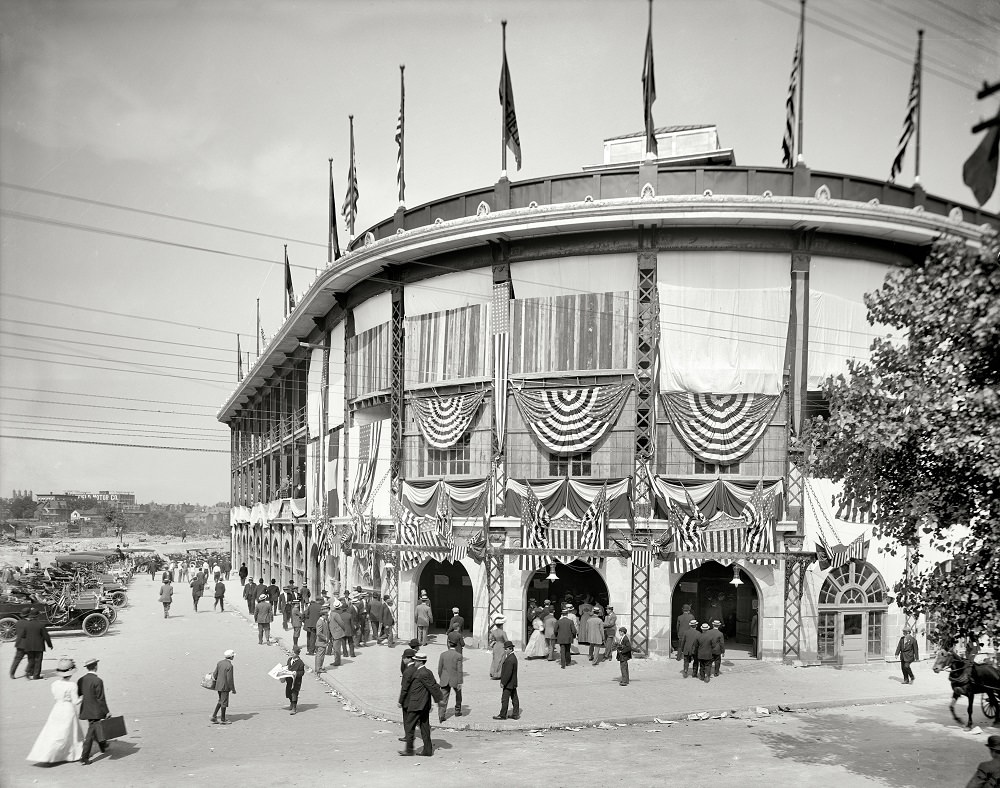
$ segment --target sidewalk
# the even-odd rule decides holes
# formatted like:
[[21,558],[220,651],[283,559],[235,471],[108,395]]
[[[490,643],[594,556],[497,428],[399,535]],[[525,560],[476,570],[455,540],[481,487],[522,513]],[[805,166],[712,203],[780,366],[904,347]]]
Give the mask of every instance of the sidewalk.
[[[490,651],[466,648],[462,717],[454,717],[454,696],[445,723],[437,723],[437,709],[431,709],[432,724],[439,728],[482,731],[525,730],[596,725],[684,719],[694,713],[755,715],[757,706],[776,714],[781,706],[792,709],[819,708],[939,699],[945,705],[952,694],[946,675],[933,675],[928,661],[916,664],[916,684],[903,686],[897,663],[879,663],[841,668],[792,666],[753,660],[723,660],[722,675],[708,683],[681,676],[682,663],[662,657],[630,661],[630,685],[621,688],[618,662],[591,666],[585,654],[574,656],[575,663],[563,671],[557,661],[525,660],[519,649],[519,694],[522,712],[521,720],[492,720],[499,713],[501,690],[498,681],[489,679]],[[356,649],[356,657],[335,668],[329,656],[319,678],[365,715],[398,721],[401,714],[398,707],[400,658],[408,642],[398,642],[394,648],[370,644]],[[291,650],[291,631],[282,631],[280,617],[272,625],[272,637],[285,652]],[[423,650],[429,655],[427,665],[437,677],[438,658],[443,649],[432,640]],[[309,674],[314,660],[305,654],[305,631],[299,640]],[[244,604],[240,614],[250,621]]]

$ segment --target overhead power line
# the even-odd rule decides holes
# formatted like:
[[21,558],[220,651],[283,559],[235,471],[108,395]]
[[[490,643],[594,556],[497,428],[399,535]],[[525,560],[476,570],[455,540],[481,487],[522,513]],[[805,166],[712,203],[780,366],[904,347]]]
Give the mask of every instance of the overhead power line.
[[73,358],[80,358],[88,360],[96,360],[127,365],[163,369],[212,374],[217,374],[215,370],[207,370],[149,363],[119,359],[100,358],[89,355],[74,353],[47,350],[7,345],[0,345],[0,351],[7,350],[35,353]]
[[125,448],[139,448],[208,453],[230,454],[229,450],[203,448],[189,446],[185,447],[157,445],[137,444],[95,441],[47,438],[40,437],[4,434],[0,433],[0,440],[29,440],[47,442],[70,444],[95,445]]
[[196,381],[213,385],[219,384],[224,385],[235,382],[219,379],[202,378],[140,370],[124,369],[113,367],[86,365],[72,362],[60,361],[52,359],[42,359],[25,357],[7,354],[0,349],[0,357],[37,363],[45,363],[76,367],[87,369],[94,369],[133,374],[143,374],[185,380]]
[[129,347],[100,343],[96,343],[66,338],[45,336],[0,330],[0,335],[61,344],[71,344],[141,353],[147,354],[213,362],[231,365],[233,360],[201,356],[188,353],[173,353],[165,351],[158,351],[145,348]]
[[[35,420],[39,419],[55,421],[65,421],[77,423],[90,423],[112,425],[124,428],[137,427],[149,427],[164,428],[173,431],[188,432],[202,434],[212,434],[217,438],[222,437],[223,433],[229,433],[228,428],[216,422],[216,428],[200,427],[151,423],[143,423],[96,419],[85,419],[76,417],[58,416],[41,414],[11,413],[0,411],[0,417]],[[207,415],[202,418],[214,421]]]
[[64,434],[92,434],[105,436],[150,438],[191,441],[221,443],[220,439],[176,434],[168,431],[130,430],[116,430],[109,428],[90,428],[82,426],[69,426],[51,425],[39,426],[31,422],[26,422],[0,418],[0,423],[12,428],[28,430],[32,432],[52,432]]
[[[274,265],[284,266],[284,260],[279,261],[217,249],[152,237],[112,230],[105,228],[60,220],[42,216],[4,209],[0,209],[0,215],[14,219],[115,237],[139,241],[188,250],[209,253],[237,259],[242,259]],[[292,267],[308,270],[315,270],[315,266],[307,266],[299,264],[291,264]]]
[[120,405],[101,405],[86,403],[52,402],[28,398],[4,396],[0,399],[4,402],[28,402],[46,406],[58,406],[76,408],[106,409],[115,411],[157,413],[155,414],[177,415],[201,418],[211,418],[213,414],[175,411],[128,407]]
[[51,390],[32,387],[5,385],[0,383],[0,389],[17,390],[53,394],[64,396],[78,396],[82,397],[137,402],[195,407],[202,407],[215,410],[218,408],[214,405],[202,405],[195,403],[168,401],[163,401],[145,398],[138,398],[80,392],[76,391]]
[[83,333],[116,338],[122,338],[142,342],[165,344],[231,353],[235,348],[212,346],[195,343],[188,343],[169,340],[140,337],[133,335],[99,331],[71,326],[58,325],[50,323],[40,323],[4,317],[0,317],[0,322],[6,322],[52,329],[71,331],[75,333]]
[[326,243],[313,242],[257,231],[169,214],[108,202],[1,181],[0,187],[46,196],[145,215],[193,224],[216,229],[221,229],[261,237],[284,241],[290,241],[305,245],[326,248]]
[[[0,297],[4,297],[61,307],[131,319],[142,320],[183,327],[209,331],[233,336],[238,332],[166,319],[107,310],[70,303],[48,300],[19,294],[0,292]],[[240,336],[254,336],[244,334]]]

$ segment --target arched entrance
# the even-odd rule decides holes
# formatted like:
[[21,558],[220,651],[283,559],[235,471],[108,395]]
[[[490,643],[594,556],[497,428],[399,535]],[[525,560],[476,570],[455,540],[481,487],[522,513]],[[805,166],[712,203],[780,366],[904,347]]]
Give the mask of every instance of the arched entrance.
[[[759,596],[752,577],[736,565],[727,567],[715,561],[709,560],[681,577],[673,589],[672,598],[672,625],[674,629],[685,604],[690,605],[692,614],[700,622],[721,621],[726,643],[727,658],[750,658],[751,637],[751,622],[759,610]],[[674,632],[673,637],[675,646],[678,633]],[[740,584],[733,584],[734,579],[739,579]]]
[[880,573],[870,564],[855,560],[830,571],[820,590],[817,622],[818,656],[822,662],[837,664],[859,664],[871,660],[883,661],[885,651],[884,626],[888,606],[886,585]]
[[[418,590],[427,592],[434,618],[431,632],[444,633],[453,614],[451,609],[457,607],[460,615],[464,618],[466,633],[474,631],[474,602],[471,578],[461,562],[442,562],[431,558],[419,573]],[[438,639],[443,643],[443,638]]]
[[[608,588],[601,574],[591,565],[578,559],[569,564],[557,563],[538,570],[531,577],[525,589],[522,609],[525,614],[525,620],[521,622],[525,637],[531,634],[527,631],[527,613],[530,601],[535,600],[540,606],[547,598],[558,611],[569,596],[575,606],[585,601],[600,604],[603,608],[608,604],[615,604],[615,600],[610,600]],[[617,607],[621,610],[628,609],[627,600],[618,600]],[[556,580],[548,580],[552,567],[555,571]],[[512,622],[508,622],[508,633],[512,634]]]

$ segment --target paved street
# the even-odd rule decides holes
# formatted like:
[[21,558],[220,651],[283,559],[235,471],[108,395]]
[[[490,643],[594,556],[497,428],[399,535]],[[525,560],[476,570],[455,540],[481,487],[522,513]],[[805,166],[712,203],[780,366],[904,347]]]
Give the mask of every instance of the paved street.
[[[524,715],[517,730],[496,733],[492,716],[498,710],[499,688],[488,676],[487,652],[468,651],[464,717],[434,728],[435,758],[399,758],[401,728],[395,704],[400,648],[366,647],[351,662],[319,679],[307,673],[296,717],[286,712],[282,685],[266,677],[266,671],[286,656],[281,646],[258,646],[235,580],[229,583],[231,597],[226,613],[192,611],[190,599],[179,588],[171,618],[164,621],[153,581],[143,575],[132,582],[130,603],[109,635],[97,639],[59,633],[43,667],[49,682],[58,657],[100,658],[112,713],[125,715],[130,733],[87,769],[74,762],[45,768],[23,760],[52,706],[47,683],[4,679],[0,717],[0,783],[4,786],[131,786],[312,784],[318,778],[333,785],[386,785],[412,778],[440,785],[500,785],[512,781],[565,786],[618,777],[635,785],[669,785],[680,769],[684,786],[718,786],[720,779],[738,779],[742,785],[790,786],[831,780],[845,786],[961,786],[986,754],[985,735],[968,735],[949,718],[947,681],[920,662],[915,686],[900,685],[894,665],[838,671],[825,668],[795,668],[751,662],[731,663],[722,677],[708,685],[680,678],[674,661],[634,661],[632,685],[619,688],[615,664],[593,668],[583,659],[566,671],[549,662],[521,662],[521,693]],[[208,721],[215,695],[199,687],[199,680],[229,647],[236,649],[236,687],[228,728]],[[734,711],[739,717],[688,722],[687,713]],[[765,718],[747,709],[766,704],[772,713]],[[435,669],[440,646],[430,645],[430,666]],[[13,648],[5,643],[0,655],[9,664]],[[779,712],[778,704],[803,711]],[[575,731],[550,726],[587,726]],[[279,621],[273,631],[284,638]]]

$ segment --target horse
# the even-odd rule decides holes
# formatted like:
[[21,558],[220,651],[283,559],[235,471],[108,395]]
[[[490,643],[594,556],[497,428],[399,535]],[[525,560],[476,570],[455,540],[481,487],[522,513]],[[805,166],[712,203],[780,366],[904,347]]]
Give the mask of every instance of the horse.
[[[996,666],[985,664],[972,664],[970,673],[965,677],[968,661],[951,652],[946,651],[940,653],[933,666],[933,671],[937,673],[944,669],[949,670],[949,679],[953,691],[953,695],[949,709],[956,722],[962,722],[955,712],[955,703],[964,694],[968,699],[968,715],[967,730],[972,728],[972,713],[975,695],[986,693],[994,709],[998,707],[997,693],[1000,693],[1000,673]],[[993,726],[1000,726],[1000,713],[993,720]]]

